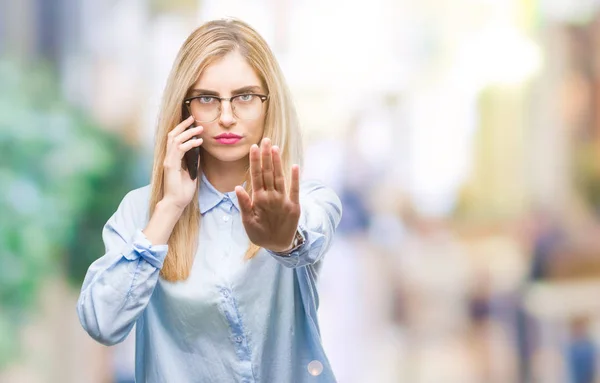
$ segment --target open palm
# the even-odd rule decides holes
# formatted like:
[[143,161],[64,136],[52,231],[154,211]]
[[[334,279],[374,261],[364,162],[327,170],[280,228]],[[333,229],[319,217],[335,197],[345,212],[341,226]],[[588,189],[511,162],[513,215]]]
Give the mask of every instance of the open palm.
[[236,187],[236,193],[240,206],[243,224],[250,241],[256,245],[273,251],[280,252],[287,250],[291,247],[298,225],[301,211],[299,200],[299,168],[296,164],[292,168],[292,176],[289,195],[286,191],[285,178],[279,148],[271,145],[270,139],[266,138],[262,140],[260,149],[256,144],[252,146],[250,152],[250,169],[252,188],[252,197],[240,186]]

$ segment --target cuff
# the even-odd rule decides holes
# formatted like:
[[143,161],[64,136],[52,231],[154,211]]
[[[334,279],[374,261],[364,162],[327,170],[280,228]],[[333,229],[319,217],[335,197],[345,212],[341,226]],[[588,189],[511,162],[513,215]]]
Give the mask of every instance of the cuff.
[[135,233],[132,240],[132,251],[127,254],[124,254],[125,258],[132,261],[141,258],[156,268],[161,269],[168,250],[168,245],[152,245],[142,231],[138,229]]
[[265,250],[279,261],[288,267],[298,267],[308,262],[302,258],[307,258],[310,248],[314,245],[315,239],[313,235],[309,232],[300,224],[298,227],[298,233],[304,238],[304,242],[300,245],[286,252],[276,252],[266,249]]
[[299,226],[295,234],[294,238],[294,242],[296,242],[299,238],[299,243],[292,248],[286,251],[280,252],[272,252],[273,254],[286,257],[298,251],[306,242],[306,236],[304,233],[304,231],[300,225]]

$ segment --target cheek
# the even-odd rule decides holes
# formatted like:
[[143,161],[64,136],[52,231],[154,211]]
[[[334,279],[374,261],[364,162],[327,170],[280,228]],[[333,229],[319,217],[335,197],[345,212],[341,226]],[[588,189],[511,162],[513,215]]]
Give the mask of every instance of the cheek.
[[252,138],[253,143],[258,143],[263,135],[264,129],[264,122],[262,121],[256,121],[258,122],[249,125],[247,129],[248,129],[248,133],[251,138],[252,136]]
[[211,137],[217,135],[219,130],[218,125],[214,122],[210,122],[212,123],[198,123],[197,126],[202,126],[203,130],[200,136],[203,137]]

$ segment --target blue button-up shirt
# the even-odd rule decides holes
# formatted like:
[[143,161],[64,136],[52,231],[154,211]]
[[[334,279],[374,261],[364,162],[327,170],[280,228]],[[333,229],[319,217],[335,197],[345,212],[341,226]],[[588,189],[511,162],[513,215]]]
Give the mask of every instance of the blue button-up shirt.
[[141,231],[149,221],[149,186],[134,190],[127,194],[102,231],[107,253],[90,266],[83,284],[77,307],[80,323],[93,338],[105,345],[112,345],[124,340],[135,324],[136,332],[136,382],[277,382],[334,382],[335,379],[321,343],[317,314],[319,302],[316,285],[319,266],[328,248],[341,217],[341,204],[334,191],[316,182],[301,182],[301,215],[299,229],[305,238],[304,244],[287,256],[261,249],[252,260],[243,260],[249,241],[243,226],[235,192],[220,193],[203,176],[200,183],[199,203],[202,216],[198,248],[189,279],[174,283],[162,279],[159,274],[168,249],[167,245],[152,245]]

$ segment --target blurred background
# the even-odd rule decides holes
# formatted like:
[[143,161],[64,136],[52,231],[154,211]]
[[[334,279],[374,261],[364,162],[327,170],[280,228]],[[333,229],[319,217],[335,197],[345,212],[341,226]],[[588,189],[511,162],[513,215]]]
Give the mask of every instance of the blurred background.
[[482,383],[541,382],[598,383],[600,331],[600,0],[372,0],[368,1],[269,0],[0,0],[0,383],[67,382],[133,382],[133,334],[122,344],[109,348],[97,344],[80,328],[74,307],[87,266],[104,252],[100,230],[127,191],[149,183],[154,129],[160,97],[174,57],[187,35],[205,20],[234,15],[253,25],[271,45],[289,82],[304,129],[306,158],[303,178],[319,178],[337,191],[344,204],[344,215],[335,243],[324,263],[320,280],[322,338],[340,383],[433,382]]

